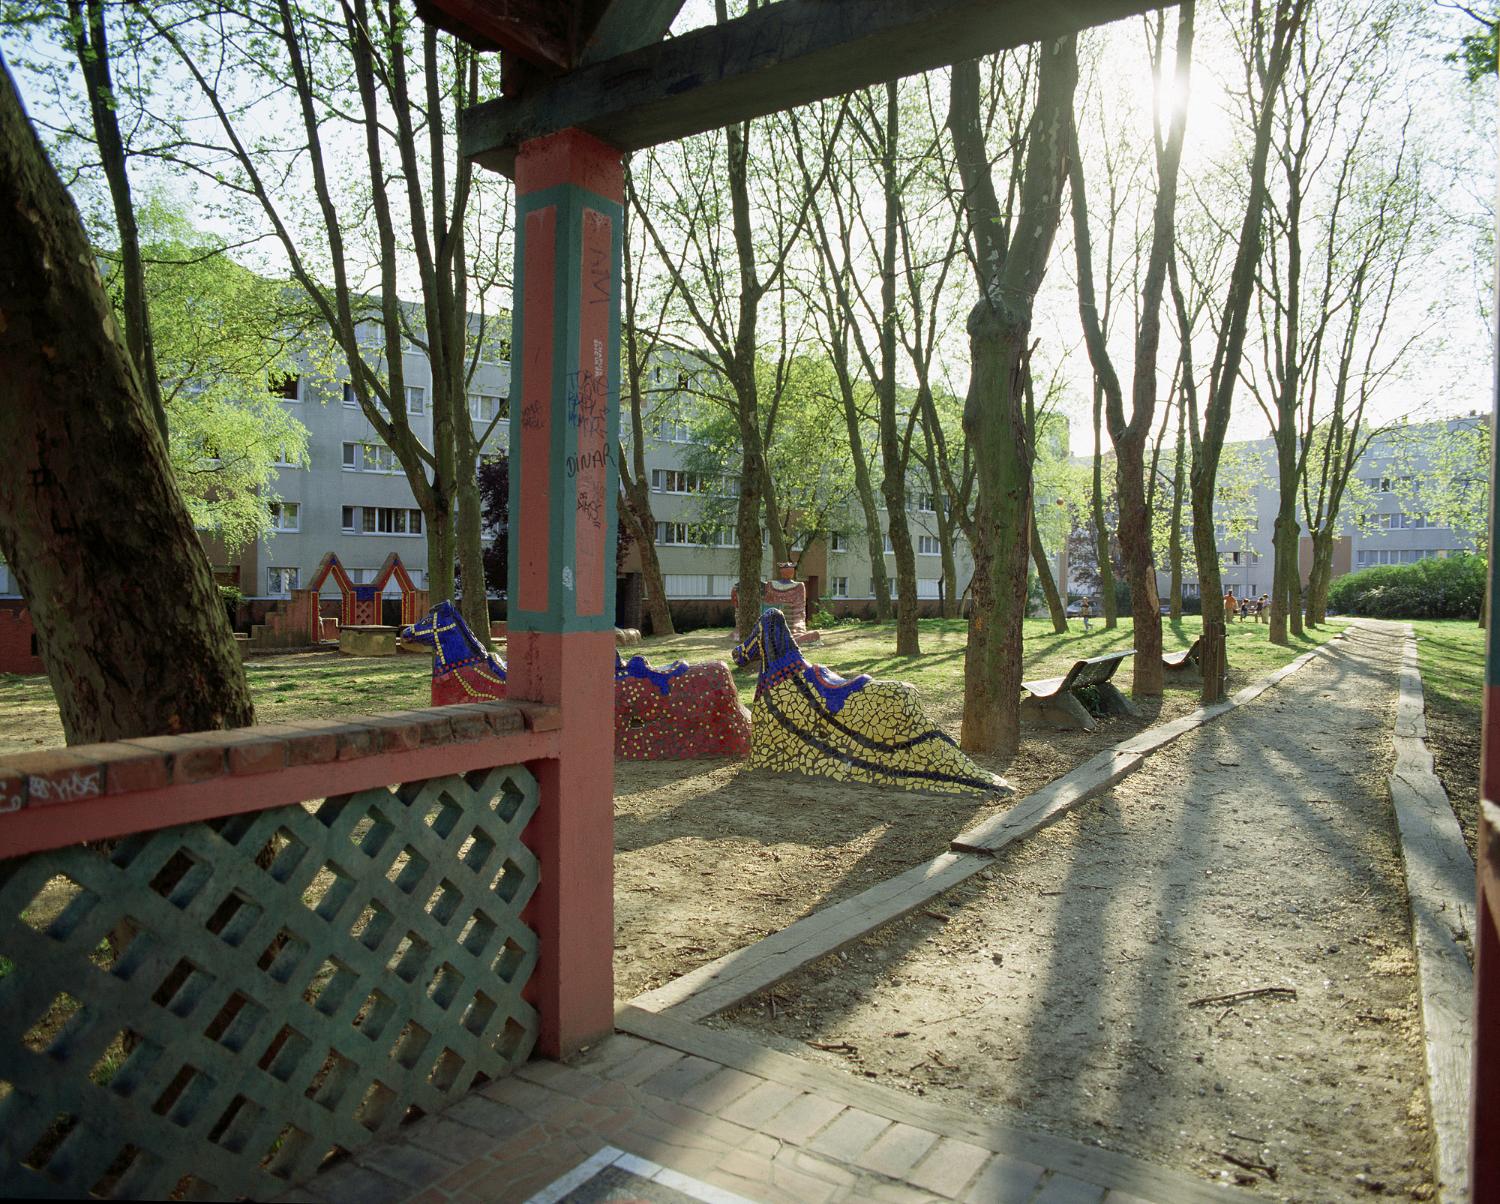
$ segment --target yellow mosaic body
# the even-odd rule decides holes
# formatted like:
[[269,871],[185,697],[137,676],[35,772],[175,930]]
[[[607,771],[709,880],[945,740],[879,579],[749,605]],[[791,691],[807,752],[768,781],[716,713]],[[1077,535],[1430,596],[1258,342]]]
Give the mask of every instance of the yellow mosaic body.
[[838,715],[831,715],[814,693],[799,688],[799,681],[787,679],[768,687],[752,706],[751,762],[754,767],[943,793],[995,792],[1009,789],[1003,779],[986,771],[944,737],[920,709],[913,686],[897,681],[872,681],[850,697]]

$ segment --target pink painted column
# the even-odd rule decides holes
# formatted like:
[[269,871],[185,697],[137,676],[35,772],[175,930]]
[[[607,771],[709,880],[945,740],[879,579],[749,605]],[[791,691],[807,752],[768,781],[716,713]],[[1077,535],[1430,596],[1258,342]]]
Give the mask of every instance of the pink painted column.
[[516,162],[517,238],[511,421],[511,544],[508,588],[509,698],[549,703],[561,708],[562,742],[560,758],[536,763],[542,803],[526,837],[542,864],[542,880],[527,913],[540,939],[540,956],[529,992],[542,1017],[538,1053],[563,1058],[613,1028],[613,700],[618,403],[623,166],[620,152],[575,129],[522,145]]

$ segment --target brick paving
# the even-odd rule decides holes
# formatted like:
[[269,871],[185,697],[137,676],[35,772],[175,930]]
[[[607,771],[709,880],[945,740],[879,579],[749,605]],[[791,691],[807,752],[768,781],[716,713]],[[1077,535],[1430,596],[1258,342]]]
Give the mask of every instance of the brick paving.
[[989,1204],[1231,1204],[1247,1194],[1059,1138],[1019,1133],[843,1074],[755,1046],[743,1038],[679,1022],[653,1021],[671,1026],[671,1044],[620,1032],[569,1065],[533,1060],[510,1077],[491,1082],[436,1116],[425,1117],[403,1129],[398,1139],[377,1144],[281,1198],[321,1204],[500,1204],[526,1201],[590,1158],[642,1158],[662,1170],[662,1182],[681,1186],[691,1179],[707,1200],[737,1197],[762,1204],[820,1204],[837,1201],[937,1202],[974,1201]]

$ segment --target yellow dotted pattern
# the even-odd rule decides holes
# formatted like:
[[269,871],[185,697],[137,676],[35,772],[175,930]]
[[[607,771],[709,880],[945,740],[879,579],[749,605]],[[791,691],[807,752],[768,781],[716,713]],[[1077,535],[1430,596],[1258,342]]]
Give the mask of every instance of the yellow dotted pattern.
[[1004,781],[982,768],[944,737],[922,711],[912,686],[896,681],[872,681],[852,695],[835,716],[796,674],[775,683],[758,696],[752,709],[751,763],[754,767],[942,793],[987,792],[1005,789]]

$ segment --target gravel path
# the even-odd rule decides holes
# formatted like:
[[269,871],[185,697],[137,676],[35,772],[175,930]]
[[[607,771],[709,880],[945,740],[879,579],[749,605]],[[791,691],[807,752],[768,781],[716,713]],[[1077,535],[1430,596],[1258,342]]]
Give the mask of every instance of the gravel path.
[[[721,1019],[801,1056],[837,1062],[887,1084],[1256,1189],[1270,1199],[1308,1202],[1431,1196],[1428,1130],[1413,959],[1397,837],[1385,786],[1400,648],[1399,625],[1366,623],[1279,687],[1162,751],[1120,787],[1020,846],[932,907],[793,978]],[[1265,988],[1282,990],[1210,1004],[1199,1001]]]

